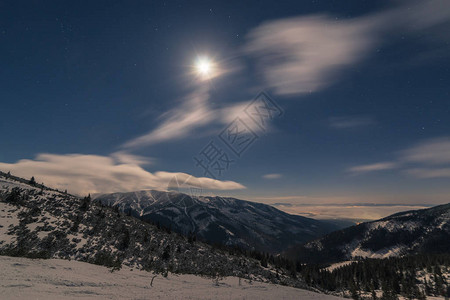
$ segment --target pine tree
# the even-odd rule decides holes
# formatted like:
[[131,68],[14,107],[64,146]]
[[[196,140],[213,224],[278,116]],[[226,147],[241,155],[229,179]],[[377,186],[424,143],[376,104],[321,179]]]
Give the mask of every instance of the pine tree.
[[356,299],[356,300],[360,299],[360,297],[357,289],[354,283],[352,283],[350,287],[350,291],[352,299]]
[[170,247],[171,246],[167,245],[162,254],[161,258],[166,261],[169,260],[170,256]]
[[90,195],[88,196],[83,198],[81,202],[82,202],[80,206],[80,210],[85,211],[87,211],[90,205],[91,199],[90,200]]

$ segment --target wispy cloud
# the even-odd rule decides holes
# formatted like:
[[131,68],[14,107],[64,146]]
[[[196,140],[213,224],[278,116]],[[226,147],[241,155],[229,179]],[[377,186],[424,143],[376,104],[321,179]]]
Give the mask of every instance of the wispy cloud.
[[450,164],[450,137],[443,137],[439,138],[427,140],[416,145],[406,150],[401,153],[402,160],[410,162],[429,164],[435,165],[444,164]]
[[408,174],[418,178],[450,178],[450,168],[410,168],[412,169],[407,169],[405,172]]
[[[244,101],[223,105],[220,107],[215,107],[209,103],[209,93],[204,89],[200,89],[184,99],[179,105],[172,109],[161,115],[159,124],[155,128],[144,134],[128,141],[121,147],[125,149],[132,150],[159,143],[182,139],[191,136],[194,131],[208,126],[209,128],[213,125],[220,125],[224,126],[229,124],[239,117],[249,128],[255,132],[260,132],[263,130],[243,111],[252,101]],[[270,130],[270,124],[268,124],[266,130]]]
[[[250,105],[252,101],[242,101],[237,103],[231,104],[216,110],[217,116],[217,121],[223,125],[227,125],[233,122],[237,118],[243,121],[243,123],[255,133],[262,132],[262,129],[258,125],[249,115],[245,113],[245,108]],[[271,130],[271,124],[267,121],[265,131]]]
[[260,58],[261,66],[267,84],[274,88],[278,94],[292,94],[314,92],[332,83],[335,78],[335,73],[343,67],[353,64],[361,60],[373,42],[368,32],[371,28],[366,25],[352,22],[336,22],[335,18],[324,15],[315,15],[317,16],[300,17],[270,22],[262,25],[249,33],[250,41],[246,48],[247,52]]
[[366,116],[344,116],[342,117],[333,117],[329,119],[329,123],[330,127],[337,129],[347,129],[358,128],[367,126],[372,125],[376,123],[373,118]]
[[265,179],[278,179],[282,177],[282,174],[277,173],[274,173],[270,174],[266,174],[262,176]]
[[401,160],[406,163],[418,164],[420,166],[410,168],[405,170],[405,173],[418,178],[450,178],[450,137],[442,137],[424,141],[412,147],[401,152]]
[[56,154],[39,154],[34,160],[26,159],[20,160],[15,163],[0,163],[0,170],[10,171],[15,175],[26,177],[35,176],[37,181],[59,189],[66,189],[73,193],[81,194],[132,191],[144,189],[156,189],[163,190],[167,189],[169,183],[175,176],[184,183],[190,178],[189,182],[200,188],[218,190],[225,190],[244,189],[244,185],[231,181],[223,181],[202,177],[194,177],[185,173],[165,172],[161,171],[153,173],[146,171],[140,166],[141,158],[116,153],[110,156],[75,154],[60,155]]
[[380,162],[378,163],[355,166],[348,169],[349,172],[356,174],[366,173],[369,172],[385,170],[393,169],[399,166],[394,162]]
[[210,107],[208,103],[209,97],[207,90],[202,88],[196,91],[184,99],[180,105],[164,113],[160,118],[161,120],[159,125],[154,129],[145,134],[130,140],[123,145],[124,148],[137,148],[165,141],[182,138],[189,134],[192,130],[209,123],[214,120],[215,113]]
[[393,162],[380,162],[372,164],[362,165],[352,167],[346,170],[354,174],[361,174],[371,172],[398,168],[402,168],[404,173],[417,178],[439,178],[450,177],[450,137],[441,137],[423,141],[409,148],[398,152],[398,157]]
[[115,152],[110,155],[117,163],[130,164],[139,165],[141,165],[139,166],[152,164],[154,160],[153,158],[146,157],[125,152],[126,151],[117,151],[119,152]]
[[[299,94],[313,92],[324,88],[332,84],[342,77],[342,70],[349,66],[359,62],[368,57],[374,45],[380,44],[389,36],[397,32],[403,35],[412,32],[431,29],[437,32],[450,21],[450,2],[443,0],[434,0],[430,1],[415,1],[403,2],[401,6],[384,11],[352,19],[340,19],[327,15],[318,15],[297,17],[269,22],[263,24],[250,32],[246,52],[258,58],[262,72],[267,84],[279,94]],[[447,38],[436,35],[437,39]]]

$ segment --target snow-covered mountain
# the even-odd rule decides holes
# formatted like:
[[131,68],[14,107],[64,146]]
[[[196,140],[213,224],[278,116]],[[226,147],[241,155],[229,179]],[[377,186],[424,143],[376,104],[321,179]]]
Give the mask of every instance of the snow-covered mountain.
[[37,184],[33,181],[29,181],[0,172],[0,255],[34,258],[54,258],[75,260],[107,266],[116,269],[125,266],[165,274],[169,272],[213,276],[235,276],[268,282],[281,283],[293,286],[305,286],[300,279],[292,277],[290,271],[272,267],[266,260],[263,266],[260,259],[251,258],[240,253],[218,249],[204,243],[190,240],[183,236],[147,223],[90,200],[89,197],[81,198]]
[[448,253],[450,249],[450,203],[426,209],[409,211],[398,213],[376,221],[364,223],[331,233],[323,237],[300,246],[294,247],[287,251],[288,256],[307,262],[329,263],[350,260],[360,257],[377,258],[383,258],[408,254],[427,253]]
[[[104,289],[120,286],[131,299],[132,290],[146,295],[145,281],[151,290],[155,273],[159,279],[155,281],[163,297],[172,298],[179,294],[173,288],[174,283],[182,294],[196,298],[200,288],[205,288],[206,298],[220,287],[224,277],[229,276],[228,287],[234,282],[235,288],[224,290],[228,299],[233,292],[236,297],[262,299],[258,292],[250,290],[256,280],[261,289],[270,286],[259,283],[274,283],[323,291],[347,296],[375,294],[382,297],[397,294],[410,298],[417,298],[427,295],[450,296],[450,288],[448,284],[450,237],[450,204],[424,210],[399,213],[378,221],[365,223],[329,234],[324,237],[292,249],[295,257],[308,264],[297,263],[282,256],[208,245],[120,212],[120,206],[108,207],[87,197],[81,198],[40,185],[33,181],[19,178],[0,172],[0,255],[32,258],[61,259],[65,260],[30,260],[13,258],[0,260],[0,268],[6,272],[9,283],[0,286],[0,295],[12,295],[18,299],[30,297],[61,298],[58,293],[65,295],[84,295],[106,297]],[[199,202],[214,205],[210,210],[227,210],[231,207],[241,207],[246,217],[257,223],[260,211],[273,213],[275,219],[280,217],[277,210],[240,200],[215,197],[187,197],[178,193],[159,201],[171,209],[173,213],[194,211]],[[310,264],[316,262],[337,262],[361,256],[370,257],[381,257],[414,253],[420,254],[380,260],[367,259],[328,271],[321,266]],[[199,283],[198,277],[180,276],[180,282],[169,283],[174,273],[199,275],[214,278],[213,289]],[[285,289],[288,298],[302,298],[307,294]],[[283,295],[273,284],[264,295]],[[107,266],[110,271],[82,263],[82,262]],[[160,192],[150,192],[154,196],[165,194]],[[318,298],[322,296],[308,293],[310,297]],[[166,291],[163,282],[172,287]],[[150,271],[136,273],[136,269]],[[86,273],[94,282],[86,280]],[[125,272],[110,273],[119,269]],[[136,205],[143,202],[138,201],[131,204]],[[129,208],[127,214],[135,211]]]
[[148,222],[159,223],[178,232],[186,234],[193,233],[199,238],[209,242],[230,245],[237,245],[245,248],[272,253],[280,252],[287,249],[291,246],[309,241],[332,231],[339,229],[333,224],[300,216],[288,214],[268,205],[231,198],[203,196],[193,196],[176,192],[166,192],[151,190],[134,192],[106,194],[98,196],[94,199],[107,206],[116,207],[121,211]]

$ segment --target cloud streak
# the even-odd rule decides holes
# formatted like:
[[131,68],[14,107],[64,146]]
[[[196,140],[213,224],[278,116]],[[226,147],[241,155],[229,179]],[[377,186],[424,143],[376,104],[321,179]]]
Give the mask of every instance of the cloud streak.
[[378,163],[370,164],[357,166],[351,167],[349,170],[351,173],[358,174],[376,171],[386,170],[393,169],[397,167],[397,164],[393,162],[380,162]]
[[278,179],[282,177],[282,174],[274,173],[272,174],[266,174],[262,176],[265,179]]
[[109,156],[74,154],[59,155],[55,154],[38,154],[34,160],[26,159],[20,160],[15,163],[0,163],[0,170],[10,171],[15,175],[27,178],[35,175],[37,182],[43,182],[49,186],[81,195],[89,193],[102,193],[132,191],[147,189],[155,189],[164,190],[168,187],[170,180],[176,177],[185,181],[193,182],[198,188],[218,190],[227,190],[244,189],[244,185],[231,181],[223,181],[202,177],[194,177],[188,174],[161,171],[153,173],[146,171],[138,164],[142,159],[128,154],[126,160],[116,154]]
[[199,127],[207,124],[214,120],[214,111],[210,108],[208,103],[209,95],[205,89],[200,89],[190,95],[183,101],[181,105],[174,108],[165,113],[160,117],[161,121],[159,125],[154,129],[145,134],[130,140],[123,145],[123,148],[138,148],[170,140],[182,138],[189,134],[191,131]]
[[420,143],[413,147],[402,152],[402,160],[410,162],[421,163],[434,165],[445,164],[450,164],[450,137],[443,137],[439,138],[433,139]]
[[371,117],[361,116],[354,117],[356,116],[351,117],[347,116],[349,117],[333,117],[329,119],[329,123],[330,127],[337,129],[347,129],[358,128],[372,125],[376,123]]
[[[187,137],[194,131],[215,124],[224,126],[233,122],[236,118],[240,118],[249,128],[255,132],[260,132],[263,130],[243,111],[252,101],[243,101],[218,107],[213,107],[209,103],[209,94],[204,87],[193,93],[182,101],[180,105],[172,109],[161,115],[159,124],[155,128],[144,134],[128,141],[122,145],[122,149],[132,150],[164,142],[182,139]],[[268,124],[266,130],[270,129],[270,124]]]
[[[344,19],[340,20],[332,16],[322,15],[305,16],[267,22],[252,30],[248,37],[249,41],[245,48],[246,53],[258,58],[261,70],[266,84],[273,88],[277,94],[283,95],[308,93],[320,90],[336,82],[342,75],[342,70],[368,57],[373,46],[381,44],[388,36],[396,32],[406,34],[423,30],[433,30],[438,33],[440,26],[444,26],[450,22],[450,2],[443,0],[433,0],[431,1],[411,1],[404,5],[381,12],[352,19]],[[441,35],[438,39],[446,38]]]
[[407,149],[400,151],[396,161],[390,162],[380,162],[372,164],[362,165],[352,167],[346,170],[354,174],[362,174],[375,171],[379,171],[399,168],[403,168],[404,173],[417,178],[450,178],[450,137],[440,137],[423,141]]
[[426,168],[414,168],[404,171],[408,174],[418,178],[450,178],[450,168],[432,168],[434,169]]
[[401,160],[407,163],[413,163],[421,165],[420,167],[412,168],[406,170],[405,173],[418,178],[450,178],[450,137],[443,137],[429,140],[420,143],[406,150],[401,152]]
[[359,22],[345,22],[339,23],[332,17],[324,15],[315,15],[317,16],[300,17],[266,23],[257,28],[250,33],[250,41],[246,48],[247,53],[259,57],[263,74],[267,83],[279,94],[297,94],[313,92],[325,87],[332,83],[335,78],[335,73],[344,67],[355,63],[361,60],[365,53],[374,42],[369,36],[370,27]]

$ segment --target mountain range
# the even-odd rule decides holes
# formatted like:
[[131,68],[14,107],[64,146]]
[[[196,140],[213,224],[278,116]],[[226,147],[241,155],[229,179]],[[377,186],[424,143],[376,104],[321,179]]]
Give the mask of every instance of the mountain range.
[[252,257],[242,252],[216,248],[202,242],[190,240],[186,237],[169,230],[152,225],[122,213],[116,209],[104,206],[100,202],[91,201],[90,197],[81,198],[38,184],[32,180],[27,180],[0,172],[0,255],[46,259],[54,258],[79,261],[106,266],[116,270],[123,266],[150,271],[167,276],[167,272],[211,276],[231,276],[294,286],[305,286],[301,280],[294,278],[282,266],[276,268],[260,261],[266,256]]
[[325,234],[343,228],[330,222],[321,221],[296,215],[292,215],[279,210],[269,205],[226,197],[210,196],[195,196],[177,192],[167,192],[152,190],[133,192],[106,194],[96,196],[95,200],[107,206],[114,207],[127,214],[148,222],[157,223],[181,233],[188,234],[194,234],[198,238],[207,242],[223,244],[229,246],[236,246],[271,253],[279,253],[294,245],[301,244],[319,237]]
[[[99,195],[94,202],[89,196],[82,198],[49,188],[42,184],[0,172],[0,255],[18,257],[72,260],[107,266],[113,271],[124,267],[149,271],[167,277],[167,273],[194,274],[215,278],[216,286],[223,276],[236,276],[249,282],[260,281],[312,289],[337,295],[356,298],[369,297],[382,293],[384,299],[397,299],[398,295],[421,300],[426,296],[450,296],[450,203],[426,209],[403,212],[375,221],[363,223],[319,236],[322,231],[332,230],[329,223],[287,214],[267,205],[232,198],[199,196],[195,197],[175,192],[147,191]],[[211,242],[241,247],[216,247],[200,240]],[[282,250],[287,245],[293,245],[276,256],[266,252]],[[195,232],[201,239],[191,238]]]

